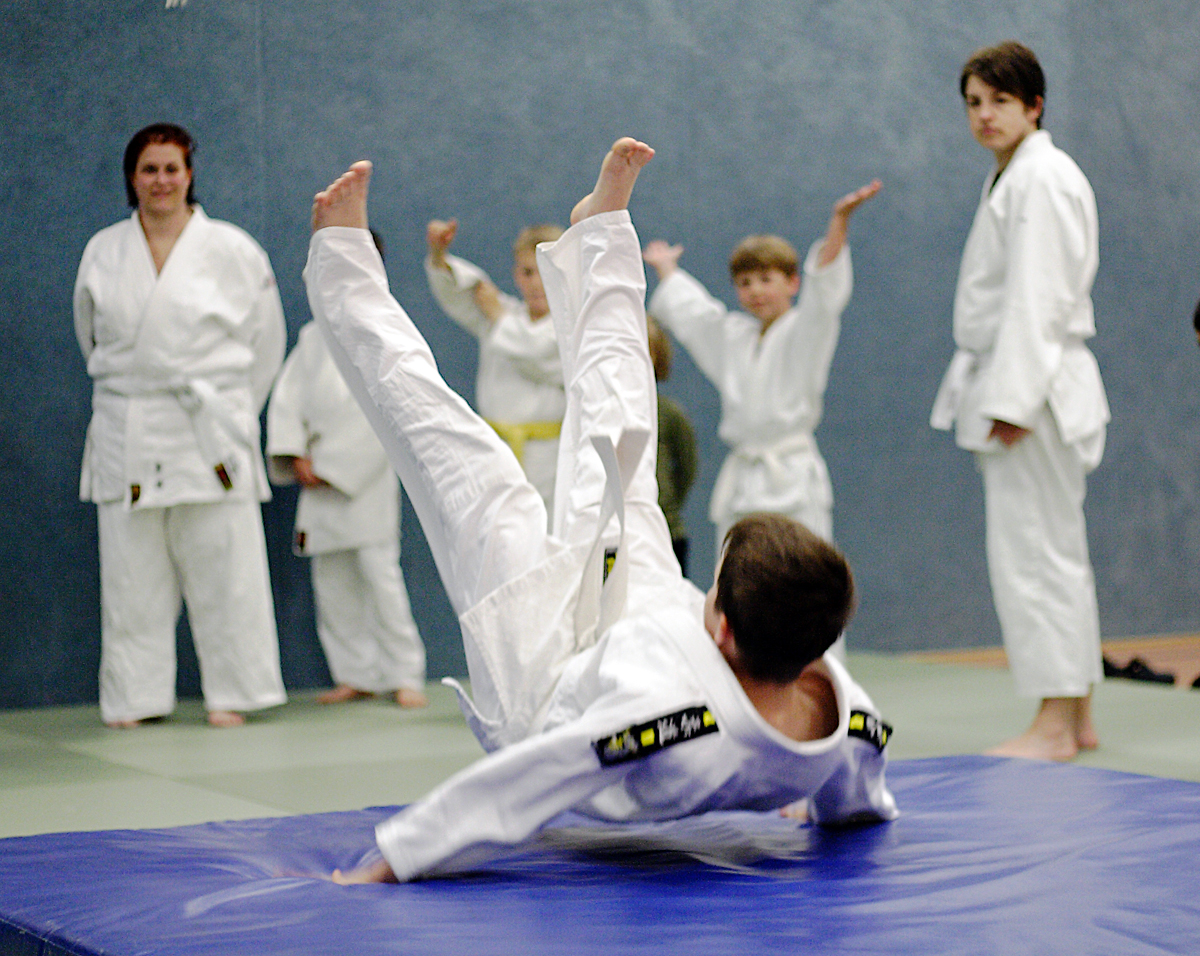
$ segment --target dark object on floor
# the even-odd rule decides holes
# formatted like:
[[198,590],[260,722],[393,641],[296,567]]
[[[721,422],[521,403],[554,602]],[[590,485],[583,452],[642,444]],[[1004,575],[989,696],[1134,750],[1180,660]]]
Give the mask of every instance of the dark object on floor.
[[1193,682],[1191,686],[1194,689],[1200,689],[1200,676],[1197,677]]
[[1133,657],[1125,667],[1119,667],[1107,657],[1103,657],[1103,664],[1104,676],[1156,683],[1169,684],[1175,684],[1175,675],[1168,672],[1158,672],[1149,667],[1147,663],[1139,657]]

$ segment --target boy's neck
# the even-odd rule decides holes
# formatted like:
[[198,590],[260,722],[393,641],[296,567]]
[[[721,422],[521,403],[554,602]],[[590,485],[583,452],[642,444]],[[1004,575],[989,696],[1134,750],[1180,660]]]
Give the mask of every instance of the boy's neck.
[[836,732],[839,720],[836,695],[827,669],[821,661],[815,661],[806,667],[802,673],[792,681],[784,683],[763,680],[752,677],[739,668],[734,668],[734,674],[753,706],[768,724],[790,739],[802,742],[822,739]]
[[760,326],[760,337],[762,337],[773,324],[786,313],[786,311],[770,318],[759,318]]

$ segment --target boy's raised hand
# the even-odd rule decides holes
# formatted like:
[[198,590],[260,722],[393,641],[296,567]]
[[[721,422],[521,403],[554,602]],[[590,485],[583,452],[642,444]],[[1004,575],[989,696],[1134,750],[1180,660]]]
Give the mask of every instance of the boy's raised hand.
[[876,195],[882,188],[882,181],[875,178],[872,182],[840,198],[834,205],[834,215],[839,215],[847,217],[865,202]]
[[643,260],[655,269],[661,282],[678,267],[679,260],[684,250],[682,245],[671,245],[662,240],[654,240],[647,244],[643,252]]
[[882,187],[882,183],[878,178],[870,183],[840,198],[834,205],[833,211],[824,241],[818,256],[818,266],[823,267],[832,263],[840,253],[846,242],[847,227],[850,216],[858,207],[878,193]]
[[442,268],[445,264],[445,254],[455,237],[458,225],[457,220],[453,219],[446,221],[434,219],[427,224],[427,243],[434,265]]

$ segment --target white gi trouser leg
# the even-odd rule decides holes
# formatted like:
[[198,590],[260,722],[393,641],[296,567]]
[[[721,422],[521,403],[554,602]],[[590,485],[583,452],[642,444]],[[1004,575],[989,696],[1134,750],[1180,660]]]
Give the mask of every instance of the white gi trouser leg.
[[189,622],[198,657],[205,704],[208,710],[250,711],[285,702],[259,502],[240,500],[127,511],[117,502],[98,505],[101,563],[102,647],[100,690],[102,719],[109,722],[140,719],[169,713],[174,709],[175,631],[182,596],[187,605]]
[[[420,519],[453,606],[460,616],[510,582],[522,584],[514,599],[539,594],[536,577],[545,571],[557,591],[571,576],[569,558],[595,538],[606,484],[604,468],[590,440],[601,435],[639,455],[623,469],[631,476],[624,498],[630,607],[654,590],[653,578],[681,581],[665,521],[657,505],[653,455],[656,402],[644,328],[644,276],[636,234],[624,212],[593,217],[569,231],[551,251],[546,270],[574,284],[570,294],[554,293],[568,314],[560,338],[567,381],[568,409],[560,446],[555,537],[547,536],[543,501],[525,478],[508,446],[442,381],[425,341],[389,293],[381,262],[365,230],[330,228],[315,233],[305,273],[313,314],[331,336],[331,353],[379,436]],[[532,714],[566,654],[576,649],[570,628],[547,627],[546,615],[554,616],[556,593],[540,603],[541,618],[524,623],[512,604],[478,638],[505,644],[467,652],[473,680],[480,662],[497,676],[481,708],[490,719],[516,719],[515,735]],[[641,445],[620,442],[625,431],[641,434]],[[530,647],[507,646],[528,638]]]
[[546,508],[507,445],[441,378],[429,346],[390,292],[380,258],[366,229],[333,227],[317,230],[312,239],[305,277],[312,311],[325,332],[332,356],[382,443],[420,521],[451,604],[459,616],[505,582],[537,565],[547,553]]
[[1099,623],[1093,574],[1089,557],[1083,508],[1087,474],[1078,450],[1063,443],[1051,412],[1044,407],[1030,434],[1012,447],[976,454],[984,482],[988,566],[993,596],[1010,665],[1019,694],[1036,698],[1083,697],[1102,677]]
[[607,537],[616,533],[615,520],[609,530],[597,528],[607,475],[592,440],[602,435],[619,447],[623,435],[637,433],[646,436],[634,462],[624,463],[632,475],[624,492],[624,548],[628,562],[627,612],[647,608],[664,585],[679,585],[681,576],[665,518],[659,506],[655,469],[657,448],[657,396],[646,331],[644,270],[638,238],[626,209],[593,216],[572,227],[556,243],[538,247],[538,260],[562,355],[567,404],[560,443],[553,534],[571,547],[590,542],[602,529]]
[[412,615],[399,561],[398,542],[312,556],[311,572],[317,616],[317,631],[335,683],[374,693],[390,692],[400,688],[422,690],[425,682],[425,651]]
[[523,451],[522,467],[528,479],[543,498],[549,514],[553,513],[553,500],[559,444],[558,439],[544,441],[540,440],[526,440]]

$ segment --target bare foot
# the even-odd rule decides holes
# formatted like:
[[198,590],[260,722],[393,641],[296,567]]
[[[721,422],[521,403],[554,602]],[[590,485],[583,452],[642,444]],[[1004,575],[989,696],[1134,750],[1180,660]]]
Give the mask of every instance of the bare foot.
[[1073,734],[1066,732],[1048,735],[1040,732],[1034,727],[1023,734],[986,751],[986,755],[1065,762],[1072,760],[1077,756],[1078,750]]
[[337,704],[372,697],[372,693],[349,686],[339,684],[334,688],[319,695],[316,701],[320,704]]
[[364,160],[355,163],[333,183],[314,197],[311,222],[313,231],[330,226],[339,226],[367,229],[367,205],[368,187],[373,167],[370,162]]
[[1089,698],[1064,698],[1044,698],[1032,724],[1026,732],[985,752],[988,755],[1026,758],[1065,762],[1075,758],[1081,746],[1080,739],[1090,737],[1095,747],[1095,733],[1090,722]]
[[626,209],[640,170],[653,158],[655,151],[647,145],[630,137],[624,137],[617,140],[604,158],[596,185],[593,190],[576,205],[570,216],[570,223],[575,224],[586,218],[603,212]]
[[243,715],[232,711],[220,710],[208,711],[207,719],[209,724],[214,727],[219,727],[223,728],[240,726],[245,723],[245,719]]
[[394,696],[395,701],[401,708],[410,709],[418,709],[428,706],[429,700],[425,693],[421,691],[408,688],[400,688],[395,691]]
[[374,864],[344,873],[336,868],[331,876],[333,882],[343,886],[372,884],[390,882],[397,882],[395,875],[385,860],[381,860]]
[[805,798],[787,805],[779,809],[780,816],[802,823],[808,822],[810,818],[810,802],[808,798]]
[[119,720],[117,721],[106,721],[105,725],[110,728],[117,729],[130,729],[135,728],[141,725],[141,720]]
[[1077,746],[1081,750],[1095,750],[1099,745],[1098,737],[1091,715],[1091,699],[1090,694],[1088,697],[1078,698],[1076,706],[1076,720],[1075,729]]

